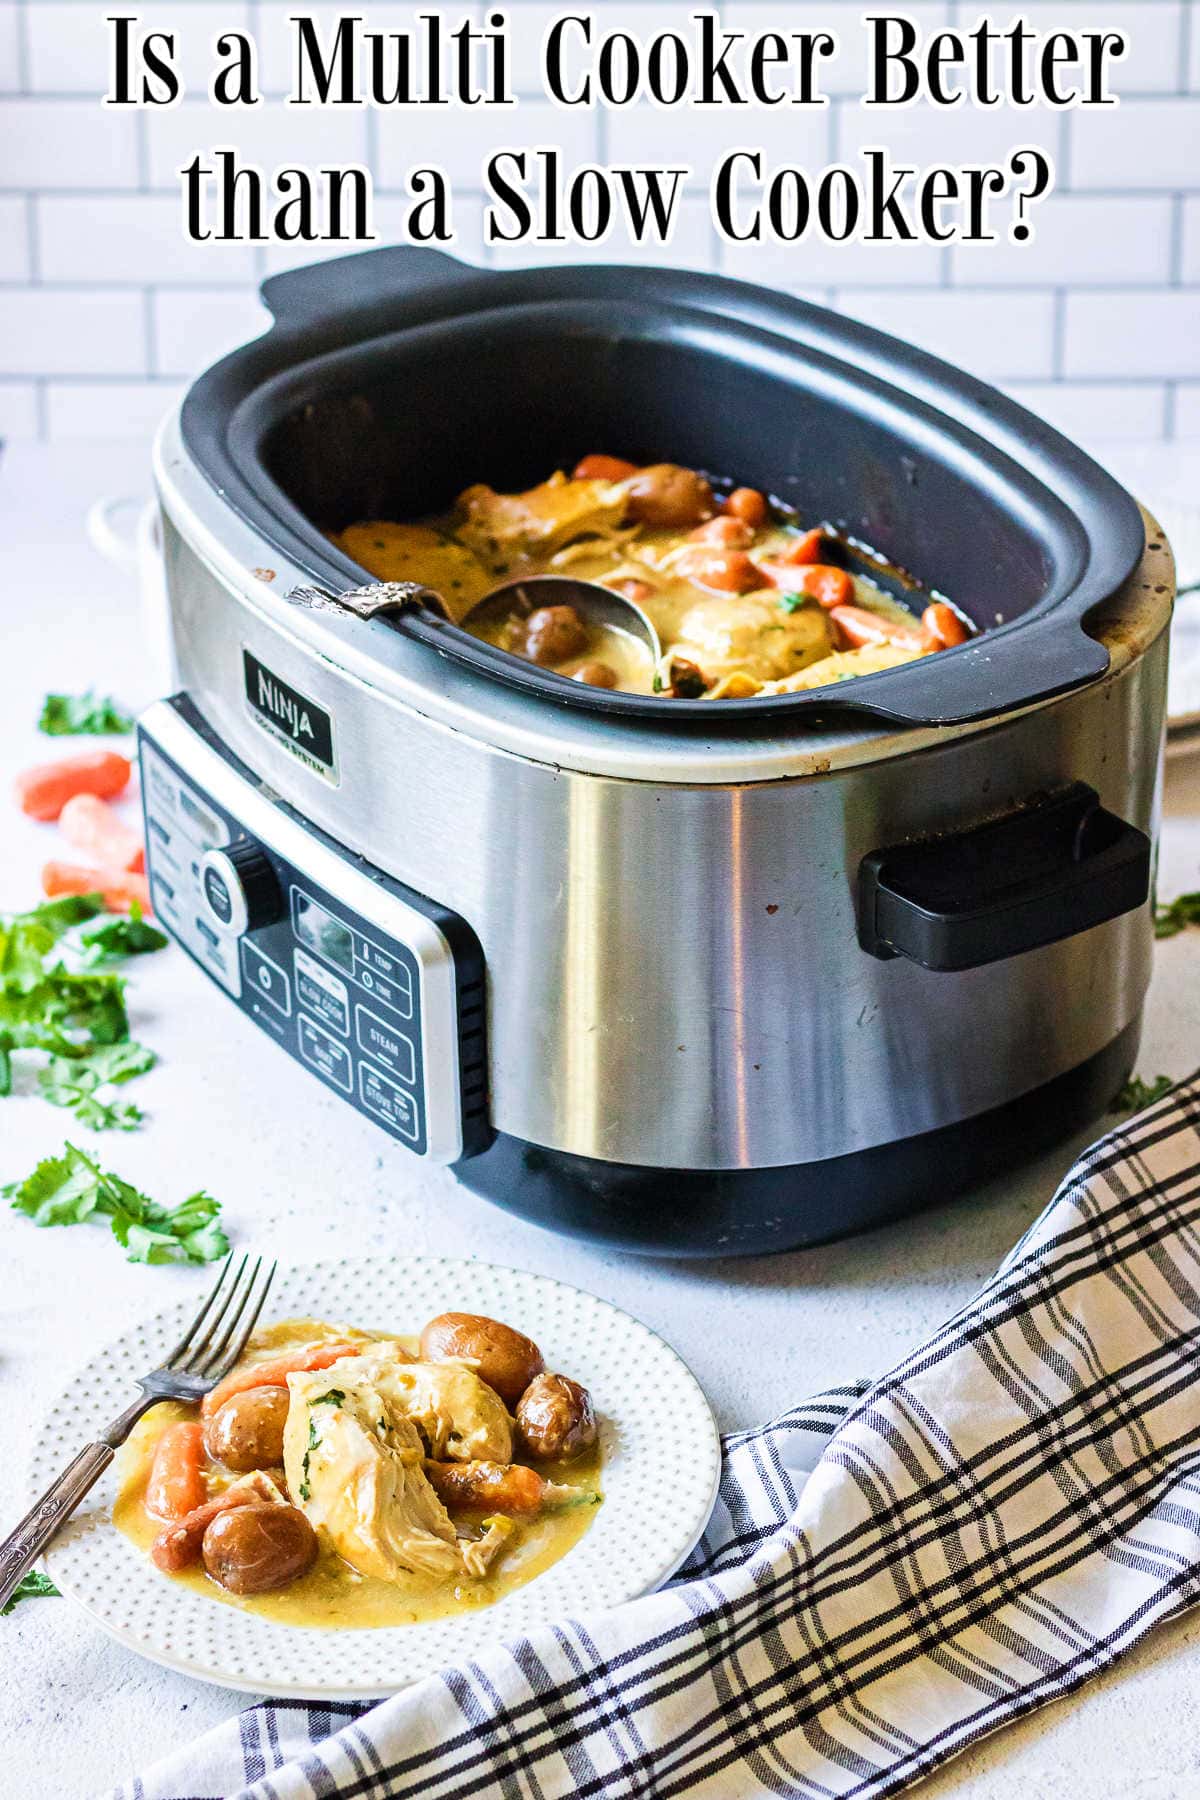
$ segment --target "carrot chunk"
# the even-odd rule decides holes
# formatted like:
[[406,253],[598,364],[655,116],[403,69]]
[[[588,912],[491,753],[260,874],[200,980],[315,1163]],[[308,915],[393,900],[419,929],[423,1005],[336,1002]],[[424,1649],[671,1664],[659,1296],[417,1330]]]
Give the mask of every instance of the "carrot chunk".
[[88,793],[106,800],[123,791],[130,779],[131,767],[129,759],[112,750],[88,750],[25,770],[17,779],[15,789],[18,805],[28,816],[44,821],[56,820],[69,800],[75,795]]
[[574,468],[573,478],[579,480],[598,480],[612,482],[624,481],[637,472],[638,465],[620,458],[599,454],[591,454],[582,458]]
[[181,1520],[205,1502],[207,1491],[203,1477],[204,1459],[204,1428],[199,1422],[183,1422],[167,1426],[157,1441],[145,1495],[146,1510],[161,1521],[174,1522]]
[[227,1401],[237,1394],[258,1387],[286,1387],[288,1374],[322,1370],[342,1358],[359,1354],[364,1347],[363,1343],[338,1342],[313,1344],[258,1363],[235,1369],[205,1396],[201,1404],[202,1417],[209,1418]]
[[98,864],[115,870],[141,872],[144,868],[144,852],[140,837],[131,830],[106,801],[90,793],[73,795],[65,804],[60,815],[59,824],[64,836],[73,847],[93,857]]
[[115,912],[128,911],[135,900],[144,914],[152,910],[148,880],[142,873],[70,864],[53,859],[44,865],[42,872],[43,891],[49,897],[68,894],[101,893],[107,910]]

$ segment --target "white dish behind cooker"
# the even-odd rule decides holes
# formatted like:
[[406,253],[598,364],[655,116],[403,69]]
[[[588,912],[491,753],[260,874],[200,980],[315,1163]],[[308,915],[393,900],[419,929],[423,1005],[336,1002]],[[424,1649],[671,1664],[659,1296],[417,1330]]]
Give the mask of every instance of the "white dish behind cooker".
[[[549,1365],[583,1382],[592,1392],[601,1422],[603,1503],[583,1540],[543,1574],[492,1606],[461,1617],[402,1627],[329,1630],[291,1628],[200,1594],[160,1573],[111,1522],[117,1479],[111,1468],[46,1555],[46,1569],[59,1587],[119,1642],[156,1662],[213,1683],[265,1694],[355,1699],[386,1695],[448,1663],[477,1654],[498,1637],[509,1638],[556,1620],[620,1604],[660,1586],[684,1561],[709,1521],[720,1472],[720,1442],[704,1393],[679,1357],[647,1327],[608,1303],[549,1278],[473,1261],[417,1257],[396,1260],[346,1259],[281,1270],[271,1291],[270,1318],[313,1316],[380,1330],[418,1331],[427,1318],[447,1309],[478,1311],[507,1321],[537,1340]],[[56,1405],[35,1441],[30,1488],[42,1493],[87,1440],[130,1402],[135,1377],[153,1366],[182,1332],[198,1301],[198,1292],[124,1335],[92,1359]]]

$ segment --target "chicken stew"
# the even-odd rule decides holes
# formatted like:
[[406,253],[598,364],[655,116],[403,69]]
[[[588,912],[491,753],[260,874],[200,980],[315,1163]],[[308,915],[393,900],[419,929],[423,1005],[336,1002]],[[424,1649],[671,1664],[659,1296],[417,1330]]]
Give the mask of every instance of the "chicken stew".
[[[611,456],[593,455],[521,494],[504,494],[482,484],[464,490],[450,513],[416,523],[364,521],[334,534],[337,545],[380,580],[418,580],[441,595],[450,618],[486,641],[579,683],[675,698],[744,698],[817,688],[898,666],[965,642],[973,629],[948,602],[931,599],[919,617],[876,583],[834,561],[831,534],[819,527],[804,529],[785,510],[751,487],[719,493],[702,473],[668,463],[641,467]],[[471,609],[500,584],[544,574],[566,574],[605,586],[635,602],[654,624],[664,650],[660,663],[633,633],[587,621],[570,605],[541,606],[519,595],[502,615],[467,621]]]
[[488,1605],[543,1572],[583,1537],[600,1501],[600,1435],[591,1397],[576,1381],[547,1371],[539,1348],[524,1334],[479,1314],[448,1313],[428,1322],[419,1337],[375,1334],[303,1318],[258,1330],[239,1365],[196,1407],[164,1402],[146,1414],[122,1452],[115,1521],[164,1574],[219,1599],[295,1626],[372,1627],[418,1622]]

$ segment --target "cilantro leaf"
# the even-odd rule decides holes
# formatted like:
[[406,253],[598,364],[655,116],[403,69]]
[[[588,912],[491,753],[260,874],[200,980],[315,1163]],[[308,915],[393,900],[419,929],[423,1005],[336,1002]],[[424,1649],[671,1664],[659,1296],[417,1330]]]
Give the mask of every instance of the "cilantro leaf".
[[134,721],[111,696],[100,696],[91,690],[81,695],[47,694],[44,699],[38,729],[47,735],[93,735],[126,734],[132,731]]
[[[82,1103],[94,1097],[97,1089],[105,1085],[123,1083],[148,1070],[156,1060],[153,1052],[132,1040],[127,1040],[100,1047],[84,1057],[53,1056],[49,1064],[39,1072],[38,1081],[44,1096],[52,1104],[74,1108],[81,1119],[84,1115]],[[133,1108],[135,1124],[140,1114]]]
[[102,896],[96,895],[66,896],[46,902],[24,913],[13,915],[0,915],[0,976],[6,984],[14,983],[23,991],[35,985],[46,972],[45,958],[69,930],[93,918],[105,908]]
[[80,1123],[95,1131],[110,1129],[132,1130],[136,1128],[143,1116],[139,1107],[131,1102],[106,1099],[96,1091],[105,1086],[125,1082],[154,1066],[154,1052],[129,1039],[101,1048],[82,1058],[54,1056],[38,1077],[43,1096],[52,1104],[70,1108]]
[[114,1237],[127,1250],[129,1260],[151,1264],[170,1262],[206,1263],[225,1255],[230,1246],[217,1220],[221,1204],[204,1192],[193,1193],[176,1209],[168,1210],[113,1173],[102,1170],[97,1161],[69,1142],[61,1156],[43,1160],[26,1180],[8,1184],[0,1193],[40,1227],[78,1223],[94,1215],[108,1217]]
[[1154,924],[1155,937],[1162,939],[1172,937],[1188,927],[1200,923],[1200,892],[1193,891],[1179,895],[1169,903],[1155,905]]
[[60,1055],[82,1055],[97,1047],[123,1041],[128,1035],[128,1023],[124,1000],[124,981],[112,974],[75,974],[58,967],[33,980],[26,972],[0,976],[0,1029],[12,1048],[46,1049]]
[[1108,1110],[1112,1113],[1141,1111],[1165,1096],[1175,1085],[1174,1079],[1161,1073],[1149,1083],[1133,1075],[1115,1096]]
[[807,603],[808,598],[804,593],[786,592],[778,595],[778,607],[788,613],[793,613],[804,607]]
[[164,948],[168,942],[167,935],[143,919],[138,903],[133,901],[129,916],[109,916],[96,921],[81,932],[80,938],[85,950],[84,962],[85,968],[130,956],[150,953]]
[[12,1612],[20,1601],[32,1597],[61,1597],[60,1592],[50,1578],[40,1571],[34,1570],[23,1576],[7,1602],[0,1610],[0,1616],[5,1616]]
[[65,895],[43,902],[25,914],[15,915],[19,919],[27,919],[35,922],[52,933],[56,940],[73,927],[89,920],[104,912],[105,905],[102,893],[96,892],[84,895]]
[[46,1227],[82,1223],[98,1209],[101,1195],[94,1164],[68,1144],[62,1156],[43,1159],[23,1182],[7,1184],[0,1192],[11,1201],[14,1208],[33,1220],[37,1226]]
[[136,1128],[143,1116],[137,1105],[98,1092],[107,1084],[123,1082],[153,1066],[154,1055],[144,1047],[130,1042],[122,977],[97,970],[96,965],[161,948],[168,940],[133,907],[128,917],[105,917],[103,897],[98,894],[60,897],[16,915],[0,915],[0,1098],[12,1093],[12,1052],[47,1052],[51,1060],[37,1077],[45,1099],[72,1110],[80,1122],[92,1130]]

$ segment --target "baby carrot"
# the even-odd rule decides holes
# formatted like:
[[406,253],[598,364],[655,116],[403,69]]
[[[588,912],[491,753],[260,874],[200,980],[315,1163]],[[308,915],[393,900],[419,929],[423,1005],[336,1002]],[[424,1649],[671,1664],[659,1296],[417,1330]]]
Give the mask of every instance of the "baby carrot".
[[791,543],[778,560],[786,564],[795,565],[815,564],[820,562],[824,547],[824,535],[819,528],[813,528]]
[[200,1555],[203,1537],[209,1523],[220,1513],[237,1506],[263,1503],[261,1496],[251,1488],[234,1486],[193,1509],[182,1518],[168,1525],[153,1541],[150,1548],[150,1556],[156,1567],[167,1573],[176,1573],[194,1563]]
[[45,821],[57,820],[66,802],[78,794],[87,793],[103,798],[110,798],[121,792],[129,782],[132,767],[128,758],[110,750],[88,750],[27,769],[17,778],[15,789],[18,805],[28,816]]
[[836,605],[830,611],[830,619],[853,647],[860,647],[870,645],[890,644],[898,648],[919,653],[925,652],[929,647],[926,637],[916,625],[910,628],[853,605]]
[[677,566],[680,572],[697,584],[718,592],[745,593],[769,584],[769,579],[744,551],[712,549],[703,544],[696,544],[685,556],[681,555]]
[[516,1515],[530,1515],[538,1512],[544,1504],[548,1485],[542,1476],[534,1470],[519,1464],[502,1464],[490,1461],[459,1463],[428,1461],[423,1465],[432,1486],[445,1505],[466,1508],[484,1508]]
[[724,547],[744,549],[754,541],[754,529],[741,518],[725,514],[714,518],[699,526],[689,533],[689,539],[695,542],[706,543]]
[[208,1418],[236,1394],[258,1387],[286,1387],[288,1374],[322,1370],[342,1358],[359,1354],[365,1346],[361,1343],[340,1342],[312,1344],[271,1359],[237,1368],[205,1396],[201,1404],[202,1417]]
[[755,529],[763,524],[767,515],[767,504],[764,496],[760,491],[747,487],[741,487],[733,490],[729,495],[725,504],[726,513]]
[[144,869],[144,852],[141,840],[106,801],[90,793],[80,793],[67,800],[58,820],[63,835],[72,846],[95,858],[100,865],[116,870],[140,872]]
[[143,874],[131,871],[82,866],[51,860],[42,869],[43,892],[49,897],[67,894],[101,894],[107,909],[114,912],[128,911],[135,900],[144,914],[152,911],[148,880]]
[[967,641],[968,631],[962,620],[949,605],[941,602],[933,602],[922,613],[922,625],[935,643],[935,648],[950,648]]
[[579,480],[601,480],[611,482],[623,481],[637,472],[638,465],[622,459],[601,454],[591,454],[582,458],[574,468],[573,478]]
[[184,1422],[168,1425],[157,1441],[146,1490],[145,1501],[146,1510],[159,1519],[170,1522],[182,1520],[205,1502],[207,1491],[203,1476],[204,1458],[204,1428],[199,1422]]
[[801,590],[827,610],[852,602],[854,597],[854,586],[852,578],[845,570],[834,565],[814,564],[805,569],[800,581]]

